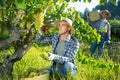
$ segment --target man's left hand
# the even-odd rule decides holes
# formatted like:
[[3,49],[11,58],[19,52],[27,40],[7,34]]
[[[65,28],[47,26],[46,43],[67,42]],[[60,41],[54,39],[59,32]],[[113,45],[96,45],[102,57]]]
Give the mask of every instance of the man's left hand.
[[55,54],[53,54],[49,52],[48,53],[49,57],[46,59],[52,61],[54,58],[55,60]]
[[107,42],[109,45],[111,41],[109,40]]

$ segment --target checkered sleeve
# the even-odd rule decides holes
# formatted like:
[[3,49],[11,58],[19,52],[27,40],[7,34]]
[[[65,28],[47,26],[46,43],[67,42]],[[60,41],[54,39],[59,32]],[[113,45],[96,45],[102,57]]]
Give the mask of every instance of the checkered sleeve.
[[53,39],[54,33],[53,35],[49,35],[41,36],[36,39],[37,43],[40,43],[38,44],[43,43],[43,44],[46,43],[50,42],[51,44],[52,41],[52,37]]

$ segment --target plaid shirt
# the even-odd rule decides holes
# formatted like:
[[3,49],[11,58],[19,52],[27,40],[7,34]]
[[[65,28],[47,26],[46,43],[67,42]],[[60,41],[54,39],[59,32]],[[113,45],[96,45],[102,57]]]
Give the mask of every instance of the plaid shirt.
[[59,41],[59,34],[52,34],[54,35],[49,35],[44,37],[43,36],[42,43],[47,43],[48,42],[52,43],[52,53],[55,54],[56,54],[55,57],[56,58],[52,61],[55,62],[62,64],[66,62],[70,62],[74,63],[75,56],[77,51],[78,51],[79,47],[79,41],[75,38],[69,35],[66,41],[65,42],[64,55],[62,56],[57,55],[55,52],[57,45]]

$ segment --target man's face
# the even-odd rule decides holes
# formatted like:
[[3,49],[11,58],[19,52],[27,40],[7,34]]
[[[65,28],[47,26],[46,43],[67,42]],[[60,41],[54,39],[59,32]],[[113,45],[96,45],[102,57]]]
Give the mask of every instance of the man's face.
[[63,34],[70,31],[70,27],[68,27],[67,23],[65,21],[61,21],[58,28],[59,30],[59,34]]
[[102,13],[102,18],[105,19],[108,17],[108,14],[105,12]]

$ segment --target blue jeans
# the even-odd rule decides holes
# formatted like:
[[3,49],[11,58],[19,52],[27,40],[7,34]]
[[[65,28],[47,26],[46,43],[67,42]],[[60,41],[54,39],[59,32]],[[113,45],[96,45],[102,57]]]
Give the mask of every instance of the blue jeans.
[[98,47],[98,57],[97,55],[98,58],[102,56],[105,43],[107,41],[106,37],[101,37],[101,39],[100,43],[95,42],[91,43],[91,47],[90,48],[91,55],[93,55],[97,47]]
[[67,62],[62,65],[55,66],[57,67],[55,68],[51,68],[53,67],[49,66],[43,69],[49,70],[50,71],[50,75],[54,75],[53,74],[60,76],[67,77],[70,71],[71,73],[72,77],[71,75],[72,79],[75,79],[75,77],[77,70],[77,66],[70,62]]

